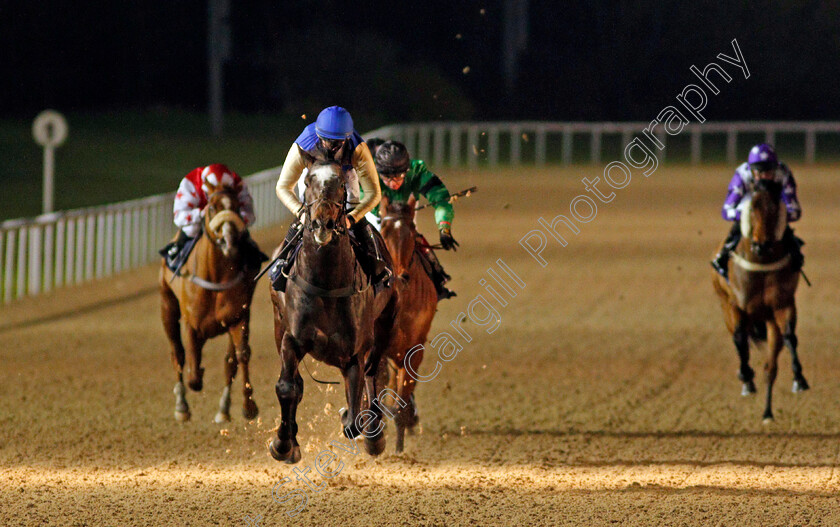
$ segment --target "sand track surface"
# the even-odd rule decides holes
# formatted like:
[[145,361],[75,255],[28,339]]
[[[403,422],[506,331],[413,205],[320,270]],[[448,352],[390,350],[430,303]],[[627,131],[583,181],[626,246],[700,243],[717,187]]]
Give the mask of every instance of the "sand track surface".
[[[838,353],[840,222],[836,166],[795,167],[804,214],[796,230],[806,241],[806,269],[815,287],[801,287],[798,295],[800,356],[811,391],[791,394],[790,355],[783,351],[775,394],[775,423],[762,426],[764,350],[753,350],[759,397],[741,398],[736,355],[711,288],[708,259],[729,228],[718,214],[732,167],[661,167],[648,179],[638,174],[574,234],[564,230],[566,248],[548,235],[544,267],[517,243],[543,219],[569,213],[569,202],[584,191],[580,178],[601,176],[601,168],[507,169],[449,173],[445,179],[452,190],[478,184],[479,192],[457,204],[454,231],[462,250],[440,254],[459,296],[441,303],[430,337],[452,328],[481,293],[502,318],[494,332],[468,319],[460,325],[471,339],[453,360],[442,363],[437,377],[417,387],[422,431],[406,439],[406,453],[394,455],[391,425],[386,453],[376,459],[329,445],[332,441],[349,445],[340,435],[338,410],[343,404],[343,388],[314,384],[304,369],[305,394],[298,412],[303,459],[294,467],[273,461],[266,450],[280,417],[274,390],[280,367],[273,341],[267,281],[260,284],[253,307],[251,375],[260,416],[250,423],[241,418],[242,390],[238,379],[233,383],[233,421],[219,426],[212,421],[222,389],[224,340],[213,341],[204,349],[205,390],[187,393],[193,420],[178,424],[173,418],[175,377],[160,320],[155,268],[149,267],[108,280],[21,301],[0,311],[0,525],[9,525],[713,525],[840,525],[840,357]],[[526,284],[502,306],[479,283],[500,258]],[[317,474],[317,456],[327,449],[335,453],[330,480]],[[267,252],[282,238],[283,228],[254,233]],[[305,359],[311,373],[320,379],[339,380],[339,372]],[[419,213],[421,230],[433,233],[431,210]],[[435,351],[429,348],[421,373],[430,374],[435,366]],[[312,489],[298,479],[293,467],[311,478]]]

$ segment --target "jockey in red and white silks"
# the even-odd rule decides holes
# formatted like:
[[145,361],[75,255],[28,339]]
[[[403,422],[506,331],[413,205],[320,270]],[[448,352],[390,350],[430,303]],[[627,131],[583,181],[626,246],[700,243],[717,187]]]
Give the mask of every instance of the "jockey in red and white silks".
[[222,164],[212,164],[205,167],[200,167],[193,170],[182,179],[177,192],[173,206],[174,222],[188,237],[195,237],[199,231],[204,209],[207,204],[208,187],[227,186],[238,190],[238,199],[240,203],[240,214],[247,227],[255,221],[252,198],[245,182],[232,170]]

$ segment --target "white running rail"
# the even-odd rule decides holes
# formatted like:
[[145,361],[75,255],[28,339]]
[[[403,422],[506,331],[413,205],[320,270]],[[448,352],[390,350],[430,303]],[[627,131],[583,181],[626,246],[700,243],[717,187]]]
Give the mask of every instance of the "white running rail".
[[[602,162],[603,138],[611,135],[620,139],[622,148],[639,135],[650,124],[645,122],[523,122],[441,122],[401,124],[388,126],[370,132],[364,136],[396,139],[404,143],[413,157],[426,160],[433,166],[467,166],[474,169],[480,165],[494,167],[503,163],[515,166],[524,163],[539,166],[556,163],[567,165],[581,161],[598,164]],[[703,138],[711,136],[725,137],[725,158],[728,163],[734,163],[741,157],[746,157],[746,145],[741,145],[743,152],[738,151],[738,135],[749,134],[754,142],[763,141],[775,144],[778,134],[791,134],[802,139],[801,159],[810,164],[817,160],[817,140],[820,135],[840,135],[840,122],[746,122],[707,122],[703,124],[689,124],[677,135],[689,138],[691,164],[700,164],[703,160]],[[669,136],[664,131],[661,124],[652,129],[665,146],[664,150],[653,149],[660,163],[664,160]],[[788,158],[801,152],[786,153]]]
[[[0,304],[6,304],[17,298],[44,293],[61,286],[77,284],[104,277],[161,260],[158,252],[173,236],[176,229],[173,223],[174,192],[110,205],[47,214],[31,219],[16,219],[0,223]],[[277,167],[257,173],[245,178],[251,191],[257,216],[255,227],[276,224],[288,218],[289,214],[276,198],[274,190],[281,167]]]

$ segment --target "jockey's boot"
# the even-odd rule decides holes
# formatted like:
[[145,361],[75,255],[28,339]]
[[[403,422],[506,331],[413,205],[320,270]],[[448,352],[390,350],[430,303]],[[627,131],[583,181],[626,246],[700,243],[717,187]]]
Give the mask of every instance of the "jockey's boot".
[[159,254],[164,257],[165,261],[167,267],[174,272],[178,267],[181,262],[181,259],[187,256],[181,254],[188,242],[194,238],[187,236],[183,230],[179,230],[178,236],[175,241],[169,243],[160,250]]
[[416,245],[416,251],[420,254],[423,265],[433,282],[438,296],[438,300],[447,299],[458,295],[444,286],[452,278],[444,270],[435,253],[423,236],[418,233],[418,242]]
[[357,243],[353,246],[356,250],[356,256],[364,271],[371,279],[376,294],[383,289],[390,286],[390,279],[393,273],[385,259],[381,256],[386,249],[379,244],[371,226],[367,219],[363,218],[352,225],[351,231]]
[[259,247],[250,235],[249,231],[245,230],[240,239],[240,249],[243,253],[243,261],[245,262],[245,266],[256,270],[260,270],[262,263],[270,259],[259,248]]
[[793,271],[797,272],[801,270],[804,264],[804,257],[801,251],[801,247],[806,243],[794,234],[793,230],[788,226],[785,230],[782,240],[784,246],[791,256],[791,266]]
[[302,237],[297,235],[302,231],[303,225],[298,221],[291,222],[291,224],[284,240],[281,245],[280,258],[274,263],[269,271],[269,276],[271,280],[273,288],[277,291],[284,292],[288,276],[299,248]]
[[735,248],[741,239],[740,223],[736,221],[732,227],[724,242],[722,249],[710,263],[717,273],[724,277],[728,282],[728,263],[731,253]]

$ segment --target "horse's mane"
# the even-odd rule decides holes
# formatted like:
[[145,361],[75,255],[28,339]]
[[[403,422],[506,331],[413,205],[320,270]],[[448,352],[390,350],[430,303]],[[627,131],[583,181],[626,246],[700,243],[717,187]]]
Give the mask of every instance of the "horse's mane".
[[411,214],[412,207],[409,203],[402,201],[394,201],[387,204],[386,212],[393,213],[404,216]]

